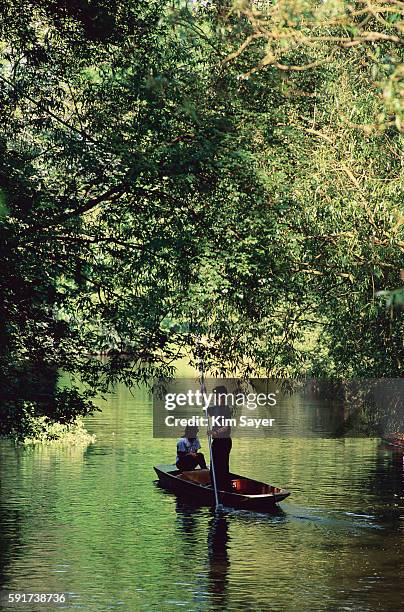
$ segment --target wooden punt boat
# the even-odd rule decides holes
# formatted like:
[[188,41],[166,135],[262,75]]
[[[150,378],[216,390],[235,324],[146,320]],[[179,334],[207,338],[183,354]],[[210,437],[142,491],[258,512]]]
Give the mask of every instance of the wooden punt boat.
[[404,452],[404,434],[400,433],[396,433],[392,434],[385,434],[382,438],[385,444],[386,444],[397,449],[403,450]]
[[[222,506],[259,512],[268,512],[276,508],[276,504],[283,500],[290,495],[290,491],[232,473],[230,473],[233,491],[219,491],[219,500]],[[186,496],[189,501],[211,506],[215,506],[215,496],[210,480],[210,472],[207,468],[181,472],[174,464],[162,464],[154,467],[154,469],[162,487],[178,494]]]

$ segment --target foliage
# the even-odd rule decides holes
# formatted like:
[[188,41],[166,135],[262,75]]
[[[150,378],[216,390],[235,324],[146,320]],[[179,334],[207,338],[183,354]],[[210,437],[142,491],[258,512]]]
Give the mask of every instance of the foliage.
[[[0,280],[0,368],[7,379],[18,381],[26,369],[52,371],[54,389],[59,369],[79,375],[93,394],[118,379],[131,383],[173,373],[176,356],[186,353],[194,363],[202,354],[210,372],[291,376],[304,373],[350,377],[397,376],[402,371],[403,351],[400,311],[387,311],[376,293],[396,289],[402,262],[401,161],[402,97],[399,37],[402,28],[400,3],[355,5],[335,1],[319,5],[300,0],[257,5],[239,1],[232,9],[220,2],[110,1],[64,3],[52,0],[4,2],[1,9],[1,122],[0,213],[2,276]],[[71,410],[71,415],[87,411],[85,400]],[[93,354],[107,351],[108,359],[95,361]],[[196,348],[196,334],[203,329],[202,347]]]
[[[38,393],[38,385],[29,388],[25,391],[20,389],[9,394],[3,386],[0,407],[0,435],[10,435],[20,442],[32,442],[36,440],[44,441],[46,437],[50,440],[62,438],[66,436],[71,437],[77,432],[78,440],[82,439],[86,432],[77,418],[78,414],[83,416],[94,413],[97,409],[88,398],[88,393],[81,394],[77,388],[55,389],[53,385],[48,395]],[[21,384],[22,376],[14,378]]]
[[76,418],[73,422],[67,424],[55,421],[46,416],[38,416],[35,403],[26,402],[22,410],[24,417],[18,428],[11,429],[8,435],[12,435],[17,442],[26,446],[40,444],[51,444],[60,443],[72,445],[87,445],[95,441],[95,436],[88,433],[84,426],[83,422],[80,418]]

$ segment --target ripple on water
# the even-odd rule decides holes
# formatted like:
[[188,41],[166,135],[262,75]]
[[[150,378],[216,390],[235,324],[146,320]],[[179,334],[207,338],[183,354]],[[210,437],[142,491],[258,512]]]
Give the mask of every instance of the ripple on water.
[[175,441],[152,438],[151,406],[145,394],[133,398],[121,387],[118,393],[90,423],[98,441],[89,448],[70,450],[60,448],[26,452],[6,443],[0,443],[0,551],[2,588],[62,591],[71,593],[70,607],[100,612],[116,608],[147,612],[182,608],[199,612],[218,610],[306,611],[311,610],[374,610],[403,608],[397,560],[404,557],[403,465],[373,439],[338,440],[322,438],[253,440],[235,439],[232,455],[233,470],[292,490],[292,495],[276,516],[232,510],[217,518],[211,509],[185,503],[156,486],[153,465],[173,460]]

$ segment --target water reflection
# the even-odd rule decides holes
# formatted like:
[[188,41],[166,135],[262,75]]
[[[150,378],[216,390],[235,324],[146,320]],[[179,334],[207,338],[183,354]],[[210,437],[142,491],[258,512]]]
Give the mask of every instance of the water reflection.
[[370,490],[376,490],[382,503],[378,511],[379,519],[384,521],[393,520],[398,521],[397,525],[399,529],[404,530],[404,453],[382,444],[379,447],[379,452],[373,468],[369,474],[367,485]]
[[[100,612],[116,609],[143,612],[168,611],[181,608],[190,612],[210,612],[216,610],[278,610],[294,612],[349,609],[371,612],[377,609],[402,609],[403,591],[400,562],[404,555],[404,475],[402,454],[381,447],[378,439],[327,439],[325,434],[316,438],[261,439],[252,441],[237,438],[232,454],[232,471],[290,488],[293,493],[276,515],[263,515],[228,509],[223,517],[217,517],[211,508],[191,504],[154,485],[153,465],[175,459],[175,440],[152,439],[152,409],[143,389],[134,398],[121,386],[111,401],[99,404],[104,410],[89,421],[91,431],[97,434],[97,443],[87,449],[40,448],[27,451],[0,443],[0,578],[3,589],[26,588],[76,593],[71,608]],[[318,405],[301,409],[300,418],[311,424],[314,412],[322,408]],[[299,407],[293,406],[292,414],[297,414]]]
[[227,609],[228,595],[228,574],[230,566],[229,551],[229,543],[230,539],[229,532],[229,519],[224,515],[220,515],[214,514],[210,520],[207,540],[208,560],[208,574],[209,590],[212,602],[215,609]]
[[192,546],[196,545],[198,538],[198,513],[201,514],[202,506],[184,501],[177,497],[176,502],[176,522],[177,532],[180,537],[184,539],[184,544],[187,548],[192,550]]
[[196,567],[201,563],[201,559],[196,559],[196,551],[206,537],[204,550],[198,555],[206,558],[207,572],[199,572],[202,583],[201,594],[208,594],[213,609],[227,609],[228,593],[228,571],[230,566],[229,549],[229,518],[223,513],[218,514],[212,509],[204,508],[198,505],[186,503],[177,498],[176,505],[176,521],[177,533],[183,544],[184,550],[189,551],[189,566],[188,571],[191,576]]
[[[226,508],[221,512],[217,513],[213,508],[207,508],[195,503],[186,502],[180,497],[175,497],[176,521],[176,531],[182,543],[183,550],[188,552],[189,563],[187,572],[190,577],[196,570],[200,581],[198,592],[195,595],[195,599],[200,602],[208,598],[210,609],[215,610],[229,610],[230,592],[236,587],[230,578],[231,574],[232,529],[239,533],[244,530],[255,529],[261,525],[265,532],[271,526],[287,520],[287,513],[280,507],[274,509],[272,514],[264,514]],[[254,537],[253,542],[247,542],[242,549],[246,563],[256,557],[260,557],[262,553],[257,546],[257,542]],[[250,600],[241,583],[239,589],[239,593],[248,609],[253,607],[254,596]],[[206,572],[200,572],[201,561],[207,568]],[[266,544],[262,540],[261,544],[267,551]],[[161,489],[162,494],[173,495]],[[195,553],[199,548],[198,559]],[[206,540],[206,546],[200,547]]]
[[0,544],[0,593],[4,588],[4,586],[7,582],[9,567],[11,560],[15,558],[21,545],[22,541],[21,527],[24,521],[22,514],[18,509],[9,509],[0,501],[0,526],[1,531]]

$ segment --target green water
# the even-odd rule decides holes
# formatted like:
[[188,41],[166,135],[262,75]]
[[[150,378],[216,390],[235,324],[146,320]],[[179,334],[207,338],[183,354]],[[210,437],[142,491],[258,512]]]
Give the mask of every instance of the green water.
[[[149,611],[184,610],[191,611],[230,610],[278,611],[333,610],[402,610],[404,598],[404,474],[402,457],[383,448],[378,439],[357,439],[295,438],[259,440],[235,439],[231,458],[232,470],[291,489],[292,494],[276,517],[232,511],[218,520],[209,508],[190,507],[155,485],[154,464],[174,461],[174,441],[152,439],[152,408],[146,390],[129,391],[120,386],[107,402],[98,402],[103,410],[87,421],[89,430],[97,435],[97,443],[86,448],[49,448],[17,449],[7,442],[0,443],[0,589],[69,592],[67,609]],[[24,610],[45,609],[23,606]]]

